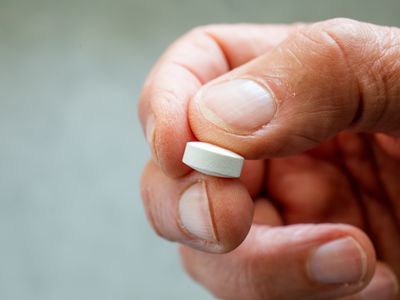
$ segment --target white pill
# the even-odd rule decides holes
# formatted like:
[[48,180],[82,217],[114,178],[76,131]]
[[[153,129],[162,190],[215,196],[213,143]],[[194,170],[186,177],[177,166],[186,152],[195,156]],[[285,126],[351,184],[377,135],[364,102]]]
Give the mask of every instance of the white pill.
[[241,172],[244,159],[243,157],[229,150],[210,144],[202,142],[187,142],[182,161],[190,167],[204,174],[218,177],[231,178],[236,178],[240,177]]

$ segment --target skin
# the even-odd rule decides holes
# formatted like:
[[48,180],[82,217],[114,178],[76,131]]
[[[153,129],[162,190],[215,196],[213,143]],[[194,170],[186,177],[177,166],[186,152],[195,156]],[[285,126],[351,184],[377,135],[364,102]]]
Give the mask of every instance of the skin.
[[[180,251],[183,264],[188,273],[218,298],[229,299],[359,299],[361,293],[368,294],[374,282],[383,282],[383,290],[395,292],[400,274],[400,124],[400,30],[344,19],[337,19],[311,24],[275,25],[213,25],[194,29],[170,46],[155,65],[144,85],[139,104],[139,116],[154,157],[144,169],[141,185],[144,204],[150,222],[159,236],[181,243]],[[194,96],[206,87],[235,78],[251,78],[273,92],[279,111],[267,126],[253,132],[245,133],[217,126],[202,113]],[[365,276],[358,283],[342,285],[314,283],[305,270],[309,254],[316,246],[340,237],[351,237],[359,243],[366,253],[367,264]],[[224,179],[207,176],[191,170],[181,162],[185,144],[192,140],[206,141],[232,150],[247,158],[241,179]],[[212,223],[218,238],[216,243],[206,242],[188,234],[179,222],[178,204],[180,196],[187,187],[199,181],[207,185],[208,198],[213,210]]]

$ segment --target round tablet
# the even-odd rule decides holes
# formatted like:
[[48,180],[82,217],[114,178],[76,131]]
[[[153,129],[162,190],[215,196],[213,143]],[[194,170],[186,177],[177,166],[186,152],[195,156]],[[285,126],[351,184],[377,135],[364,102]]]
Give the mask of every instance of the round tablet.
[[199,172],[212,176],[230,178],[236,178],[240,177],[241,172],[244,159],[243,157],[231,151],[208,143],[200,142],[187,142],[182,162]]

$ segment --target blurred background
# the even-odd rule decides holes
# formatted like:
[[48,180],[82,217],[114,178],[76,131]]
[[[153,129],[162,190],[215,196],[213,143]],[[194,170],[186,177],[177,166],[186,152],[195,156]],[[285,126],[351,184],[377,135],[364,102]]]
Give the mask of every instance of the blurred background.
[[400,0],[352,1],[300,1],[178,0],[169,1],[157,0],[84,0],[80,1],[0,0],[0,299],[9,300],[19,299],[40,300],[85,299],[89,300],[128,299],[213,299],[210,295],[186,276],[181,268],[175,245],[157,238],[146,221],[139,194],[140,173],[149,155],[137,117],[136,104],[140,88],[149,69],[168,44],[194,26],[210,23],[235,22],[276,22],[313,21],[341,16],[388,25],[400,26]]

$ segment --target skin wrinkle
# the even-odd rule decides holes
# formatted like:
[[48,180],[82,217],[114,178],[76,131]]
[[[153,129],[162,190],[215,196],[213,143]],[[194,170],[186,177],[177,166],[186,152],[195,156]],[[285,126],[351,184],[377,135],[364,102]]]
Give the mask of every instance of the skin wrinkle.
[[170,62],[176,66],[180,67],[189,72],[198,83],[199,85],[200,86],[205,84],[205,81],[201,79],[200,75],[196,73],[196,71],[188,65],[183,63],[184,62],[174,61]]
[[[348,52],[348,47],[345,40],[333,31],[331,32],[327,30],[326,32],[335,42],[343,54],[343,57],[354,77],[358,86],[358,108],[350,127],[357,127],[362,123],[368,122],[368,126],[363,125],[364,130],[368,130],[372,128],[377,128],[377,126],[386,114],[389,104],[390,95],[388,85],[390,80],[385,80],[387,64],[387,60],[388,52],[387,42],[382,41],[382,33],[377,31],[373,26],[366,24],[364,27],[356,25],[364,35],[368,35],[368,41],[369,57],[362,57],[361,66],[356,62],[350,60],[351,55]],[[358,65],[359,73],[351,66]],[[374,38],[370,38],[371,34],[373,34]],[[364,103],[370,103],[368,107]],[[355,57],[359,58],[359,54]],[[374,102],[376,105],[370,104]]]
[[[400,62],[394,59],[398,54],[396,42],[393,47],[387,47],[388,41],[394,38],[390,35],[387,40],[378,40],[374,36],[371,47],[386,49],[386,52],[373,50],[370,54],[368,51],[369,44],[364,47],[362,41],[372,29],[375,30],[375,27],[371,25],[361,26],[357,23],[345,20],[344,28],[353,28],[350,32],[336,31],[335,26],[339,25],[344,20],[337,20],[333,22],[328,20],[328,24],[333,25],[331,30],[327,30],[332,36],[325,34],[319,42],[324,38],[329,44],[327,48],[323,51],[318,51],[323,48],[310,47],[314,49],[304,49],[304,44],[302,48],[303,53],[315,52],[316,55],[320,54],[320,62],[326,61],[325,70],[329,70],[328,67],[332,66],[332,72],[325,72],[332,75],[325,76],[324,81],[329,83],[329,80],[336,80],[331,85],[327,85],[327,91],[325,95],[334,93],[332,109],[329,112],[327,106],[315,105],[305,114],[303,118],[311,117],[312,121],[319,120],[314,127],[317,134],[327,130],[321,130],[322,125],[328,127],[328,117],[330,122],[337,124],[340,122],[340,117],[345,118],[341,124],[351,121],[353,126],[359,126],[362,121],[363,129],[369,127],[376,119],[387,118],[386,114],[390,114],[391,109],[397,110],[398,104],[391,103],[389,108],[389,103],[384,103],[378,100],[385,96],[394,99],[400,94],[400,85],[393,84],[400,79],[400,73],[393,68],[400,66]],[[356,207],[358,220],[362,218],[359,223],[364,222],[361,225],[357,224],[368,234],[378,251],[378,256],[382,258],[382,251],[393,269],[397,272],[397,276],[400,276],[399,268],[396,261],[392,259],[399,257],[396,252],[399,246],[399,239],[393,233],[395,227],[398,233],[400,229],[399,223],[389,222],[389,217],[393,220],[393,207],[398,207],[399,204],[393,202],[391,207],[385,204],[391,200],[396,201],[394,194],[388,194],[392,186],[388,184],[395,182],[398,174],[397,171],[389,172],[385,172],[384,166],[391,166],[391,170],[393,170],[390,160],[381,160],[378,151],[383,149],[376,149],[375,146],[369,138],[375,136],[370,134],[354,134],[351,137],[359,138],[361,135],[363,146],[357,145],[361,149],[353,152],[351,148],[346,148],[339,138],[333,138],[332,142],[335,146],[332,152],[324,148],[315,150],[305,153],[314,159],[323,159],[333,164],[338,168],[340,173],[337,178],[326,178],[328,184],[329,182],[338,189],[345,188],[351,195],[347,201],[352,203]],[[206,265],[216,256],[207,256],[208,260],[202,260],[202,254],[197,251],[196,258],[200,263],[204,265],[199,276],[199,269],[195,270],[194,263],[191,259],[193,256],[188,255],[186,264],[193,267],[193,273],[196,273],[198,281],[204,284],[208,283],[208,286],[212,292],[224,296],[229,299],[240,298],[241,293],[246,293],[245,288],[255,297],[264,298],[272,298],[287,292],[291,293],[288,297],[305,299],[303,292],[310,288],[306,283],[301,286],[297,286],[297,290],[291,286],[283,287],[276,287],[273,283],[280,284],[278,277],[288,275],[279,272],[283,271],[274,263],[280,258],[276,256],[274,261],[267,260],[268,264],[264,264],[265,269],[272,267],[271,271],[266,270],[261,274],[266,274],[261,281],[261,285],[253,285],[257,278],[257,274],[246,261],[240,260],[244,258],[237,255],[235,261],[225,261],[224,264],[213,260],[213,269]],[[274,156],[278,156],[277,151],[271,151],[271,149],[280,149],[296,146],[293,142],[287,143],[288,131],[283,124],[270,124],[266,129],[271,130],[271,126],[275,126],[272,130],[279,130],[285,137],[284,141],[280,142],[279,135],[274,142],[268,141],[268,151],[272,152]],[[284,208],[278,203],[283,195],[278,195],[274,198],[270,197],[269,192],[265,183],[261,192],[254,196],[255,199],[260,195],[267,195],[269,199],[279,211],[282,216],[291,209]],[[223,35],[219,41],[221,44],[219,47],[230,64],[235,61],[235,51],[232,51],[231,40],[225,43]],[[310,140],[306,139],[311,129],[307,128],[305,135],[303,130],[299,136],[294,135],[289,132],[289,138],[291,134],[294,139],[302,139],[314,144],[320,142],[319,136],[312,136]],[[340,69],[347,70],[342,58],[339,54],[346,55],[349,61],[345,62],[357,69],[357,75],[353,75],[348,70],[348,74],[340,72]],[[341,194],[332,189],[330,201],[334,201],[342,206],[346,211],[347,203],[340,198]],[[353,218],[345,219],[350,215],[344,214],[342,209],[334,218],[334,222],[346,222],[353,225],[351,219]],[[290,68],[283,68],[271,69],[277,73],[276,77],[280,80],[286,76],[290,76]],[[230,290],[229,286],[225,285],[220,282],[220,275],[224,275],[222,279],[227,279],[234,284],[238,285],[243,281],[247,281],[241,285],[247,285]],[[351,98],[355,100],[342,116],[336,109],[347,103],[344,103]],[[301,90],[305,85],[295,87],[301,89],[296,95],[291,95],[292,98],[304,99],[305,103],[312,104],[313,101],[301,94]],[[317,85],[305,90],[316,99],[321,93]],[[342,176],[349,182],[348,187],[338,186],[334,180]],[[270,172],[268,165],[269,162],[267,158],[264,162],[266,172],[262,175],[264,182],[266,182]],[[263,131],[260,135],[254,136],[250,136],[246,142],[257,142],[262,140]],[[313,290],[309,291],[317,294],[310,295],[309,298],[314,299],[321,297],[323,298],[325,294],[319,294],[321,291],[317,289]],[[319,70],[315,67],[314,70],[306,71],[310,79],[307,86],[313,83],[313,79],[317,79],[314,75],[307,72],[314,72]],[[315,217],[315,222],[329,222],[328,217],[321,215]],[[205,130],[219,134],[214,126],[207,127],[201,124],[203,127],[198,131]],[[322,32],[321,28],[325,29],[330,27],[321,27],[320,25],[316,26],[311,26],[311,32],[320,29],[318,35]],[[252,262],[259,266],[259,270],[263,268],[262,261],[256,260]],[[258,250],[264,250],[259,258],[267,257],[265,250],[270,248],[264,247]],[[222,234],[224,234],[224,226],[227,224],[217,223]],[[332,58],[338,59],[343,65],[336,66],[332,60]],[[293,57],[288,53],[286,54],[295,65],[297,56]],[[288,117],[292,111],[288,110],[286,114],[282,114],[281,118],[284,119]],[[250,246],[251,250],[257,249],[258,244],[255,243]],[[310,194],[310,198],[317,197],[322,193]],[[283,186],[281,193],[291,192]],[[232,139],[233,133],[228,133],[224,136]],[[361,151],[365,154],[355,157],[357,151]],[[393,123],[396,122],[395,116],[389,115]],[[242,273],[249,273],[254,276],[253,280],[247,279],[252,277]],[[314,154],[319,151],[326,152],[319,156]],[[307,59],[304,68],[313,60]],[[294,113],[295,117],[301,119],[301,114]],[[381,39],[382,35],[377,30],[375,33]],[[266,76],[261,76],[263,79],[274,81]],[[320,102],[329,103],[328,99],[322,99]],[[328,89],[333,86],[338,86],[337,91],[333,89]],[[374,191],[375,187],[374,182],[377,182],[378,188]],[[351,83],[346,82],[348,78],[353,79]],[[223,260],[225,256],[220,255],[218,259]],[[231,143],[230,147],[236,147],[237,144]],[[282,257],[282,261],[287,258],[291,258],[290,254],[288,257]],[[348,85],[348,90],[340,89]],[[213,217],[213,221],[217,222],[221,221]],[[306,229],[304,236],[310,234]],[[319,37],[315,33],[311,38]],[[350,47],[354,41],[355,48]],[[321,110],[313,112],[316,107]],[[217,30],[215,37],[220,36]],[[226,288],[217,291],[221,286]],[[359,32],[359,37],[353,34]],[[222,273],[228,268],[228,273]],[[225,56],[232,54],[229,59]],[[332,112],[333,116],[325,113]],[[282,85],[278,89],[285,89]],[[378,222],[382,216],[382,223]],[[296,154],[291,157],[296,159]],[[389,64],[385,63],[385,57]],[[171,127],[175,124],[167,124]],[[313,187],[312,181],[309,187]],[[306,222],[314,222],[311,219]],[[372,260],[368,266],[372,266]],[[292,280],[294,286],[296,280]],[[319,228],[324,225],[318,224]],[[277,178],[274,180],[281,180],[281,178]],[[227,223],[231,222],[233,220],[228,220]],[[360,50],[358,54],[356,48]],[[296,184],[292,187],[296,189]],[[375,45],[374,42],[380,42]],[[183,63],[181,67],[186,66]],[[299,122],[293,122],[295,125]],[[265,285],[262,285],[263,279]],[[235,76],[240,73],[236,72]],[[392,157],[393,160],[398,158]],[[356,47],[360,44],[360,48]],[[290,50],[296,49],[292,47]],[[360,71],[356,68],[360,67]],[[368,107],[364,106],[368,103]],[[354,112],[354,116],[350,113]],[[244,140],[242,138],[239,143]],[[386,233],[385,229],[389,229]],[[266,246],[267,243],[261,245]],[[304,107],[301,107],[304,112]]]
[[[387,151],[382,143],[375,137],[375,140],[379,142],[373,147],[374,153],[376,153],[377,160],[377,164],[382,167],[381,178],[382,176],[382,181],[385,185],[389,196],[388,198],[392,201],[393,208],[396,208],[395,215],[400,223],[400,207],[397,202],[398,202],[400,193],[399,179],[392,175],[397,174],[400,166],[400,146],[400,138],[397,138],[397,141],[393,139],[392,143],[397,143],[397,149],[393,148],[393,152]],[[388,164],[392,159],[396,160],[392,163]],[[392,178],[396,178],[393,180]]]
[[[394,211],[395,211],[393,203],[396,201],[391,201],[385,184],[383,180],[382,181],[382,176],[378,164],[376,155],[375,150],[370,143],[367,143],[366,151],[367,151],[372,159],[371,160],[372,167],[377,180],[378,185],[380,188],[380,193],[381,199],[384,203],[389,209],[389,214],[391,217],[392,222],[394,223],[397,228],[397,229],[400,233],[400,219],[399,221],[394,213]],[[364,139],[367,139],[365,136]],[[372,140],[368,139],[368,141]]]
[[224,47],[222,42],[220,40],[219,42],[218,36],[214,35],[211,29],[213,28],[211,27],[203,29],[205,30],[202,32],[209,38],[217,45],[221,52],[221,53],[225,59],[226,65],[228,70],[232,70],[233,69],[233,65],[230,58],[229,57],[228,53]]
[[148,207],[152,205],[151,200],[150,201],[151,197],[149,196],[149,192],[148,189],[142,189],[142,198],[148,200],[145,202],[149,204],[146,207],[146,214],[150,224],[153,228],[155,232],[158,236],[162,237],[162,236],[161,232],[156,224],[155,220],[153,216],[152,209],[151,211]]
[[378,127],[377,125],[381,122],[384,116],[388,114],[387,113],[389,106],[389,101],[385,101],[384,99],[389,99],[387,98],[389,94],[388,81],[386,80],[382,79],[380,80],[383,92],[383,96],[378,97],[382,100],[383,106],[378,114],[374,123],[372,126],[374,128]]
[[328,30],[322,32],[333,42],[339,51],[340,55],[345,63],[349,72],[352,76],[353,80],[355,80],[357,88],[357,94],[356,98],[358,99],[356,106],[356,108],[353,113],[353,116],[348,126],[351,126],[351,124],[356,124],[361,119],[364,114],[365,110],[365,102],[363,96],[362,90],[359,79],[357,78],[356,73],[352,65],[353,65],[350,61],[346,50],[346,46],[342,45],[340,38],[333,33]]
[[[345,158],[346,157],[342,156],[342,159],[338,162],[342,164],[342,168],[343,173],[347,173],[347,177],[348,177],[350,182],[352,182],[351,185],[354,191],[354,194],[358,195],[357,199],[361,199],[362,190],[359,185],[357,181],[351,173],[351,171],[344,165]],[[376,241],[376,238],[373,237],[375,236],[372,231],[367,229],[366,232],[371,236],[372,240]],[[368,227],[369,221],[367,220],[370,220],[366,213],[363,213],[364,217],[362,218],[367,221],[366,224]],[[365,211],[366,210],[361,208],[365,205],[363,205],[363,200],[359,200],[360,206],[359,204],[360,209]],[[381,232],[377,233],[381,235]]]
[[294,133],[290,136],[295,137],[296,137],[304,140],[313,145],[321,143],[321,140],[318,140],[314,138],[307,136],[303,134],[298,133]]
[[[392,82],[400,82],[400,75],[398,71],[399,67],[399,61],[396,57],[400,51],[400,43],[396,44],[395,41],[397,42],[399,38],[394,37],[394,30],[390,30],[387,27],[386,31],[388,31],[388,37],[384,44],[380,43],[379,46],[379,50],[377,54],[378,58],[375,64],[379,64],[376,72],[375,72],[378,84],[380,83],[382,93],[380,94],[381,98],[385,99],[390,99],[393,94],[396,98],[396,90],[392,95],[391,90],[396,88],[397,84],[388,85]],[[379,123],[383,117],[387,113],[389,106],[389,101],[384,101],[384,106],[380,114],[377,118],[377,123]],[[390,59],[393,55],[395,59]],[[374,30],[374,31],[377,36],[376,30]],[[396,31],[400,34],[399,30]],[[385,61],[384,58],[388,58]],[[380,76],[381,73],[384,76]],[[376,40],[380,41],[378,38]]]
[[[343,152],[339,150],[338,156],[339,154],[340,160],[336,163],[338,163],[339,167],[350,182],[350,186],[356,200],[360,209],[360,212],[362,216],[364,231],[370,236],[372,240],[377,240],[374,238],[375,234],[372,230],[370,225],[368,221],[368,215],[367,209],[364,202],[363,203],[363,198],[362,191],[357,183],[357,181],[348,167],[345,162],[345,157]],[[337,148],[340,150],[340,145],[339,147],[337,143],[337,139],[335,139]]]
[[294,59],[297,63],[299,66],[300,67],[306,68],[308,67],[307,64],[306,64],[302,61],[301,61],[293,50],[289,48],[290,49],[286,49],[286,53],[288,53],[290,58],[291,57],[294,58]]
[[[372,229],[370,224],[371,220],[369,220],[369,213],[368,213],[363,194],[364,193],[372,199],[378,199],[384,202],[385,206],[388,207],[387,212],[395,226],[399,228],[398,222],[393,212],[393,207],[391,202],[388,198],[387,192],[383,182],[380,177],[379,169],[376,162],[376,154],[374,153],[370,144],[371,141],[366,136],[362,136],[365,151],[367,151],[368,155],[370,164],[373,169],[373,174],[375,174],[375,180],[377,181],[379,188],[379,194],[373,193],[371,195],[371,191],[359,184],[357,180],[352,173],[352,172],[346,164],[346,156],[342,156],[341,163],[341,167],[351,184],[352,189],[356,199],[360,208],[361,213],[365,222],[364,221],[365,230],[372,240],[377,241],[376,234],[381,234],[381,232],[376,233]],[[379,258],[380,256],[379,250],[377,254]]]
[[[359,80],[359,88],[361,95],[371,94],[373,95],[368,97],[369,111],[373,111],[375,115],[371,115],[368,119],[368,126],[363,125],[365,126],[367,131],[373,128],[377,128],[382,119],[386,114],[387,110],[389,106],[389,101],[385,101],[389,98],[388,88],[387,86],[389,83],[384,77],[386,73],[382,71],[383,59],[386,55],[384,49],[382,52],[376,51],[376,58],[369,59],[373,63],[366,63],[365,66],[366,70],[361,73],[367,74],[363,80]],[[369,93],[365,93],[364,90],[369,91]],[[362,86],[360,82],[365,82]],[[374,93],[370,93],[372,89]],[[363,116],[360,116],[360,121]],[[365,124],[365,117],[363,121]],[[379,75],[383,73],[383,76]]]
[[[330,128],[324,124],[322,121],[318,130],[320,133],[317,135],[315,128],[310,128],[311,132],[310,135],[319,136],[317,137],[319,138],[308,136],[304,133],[303,134],[299,133],[292,133],[291,136],[304,138],[304,139],[315,143],[312,145],[317,145],[327,139],[331,138],[333,137],[326,134],[330,131]],[[329,116],[330,114],[335,113],[337,116],[337,121],[340,122],[341,120],[340,109],[336,108],[332,109],[318,108],[313,111],[306,111],[308,112],[303,111],[293,114],[292,118],[296,117],[300,119],[304,116],[305,117],[310,117],[315,115],[317,118],[319,115],[321,120],[325,120],[324,113]],[[305,128],[300,128],[302,129],[298,131],[305,131]]]
[[[204,37],[210,41],[219,50],[221,57],[225,58],[226,62],[226,66],[224,72],[230,71],[230,67],[229,63],[226,58],[226,55],[218,42],[206,31],[204,27],[199,27],[194,29],[187,35],[196,35],[198,34]],[[202,85],[206,84],[209,80],[205,80],[201,78],[200,74],[199,74],[192,68],[177,59],[176,59],[171,62],[173,63],[184,68],[192,74],[201,84]],[[206,51],[205,45],[201,43],[196,43],[193,45],[202,50],[206,55],[210,55]]]
[[[149,114],[151,113],[154,118],[154,124],[157,124],[159,126],[154,126],[152,134],[152,138],[151,145],[153,146],[153,150],[156,162],[160,164],[160,158],[159,153],[163,139],[158,137],[160,136],[158,128],[165,128],[165,124],[171,121],[168,119],[158,117],[159,110],[162,110],[165,106],[171,107],[176,106],[176,99],[179,99],[179,96],[174,91],[167,88],[164,88],[156,90],[155,91],[153,87],[153,93],[152,100],[149,104]],[[157,99],[158,103],[154,105],[154,99]],[[191,74],[189,70],[181,66],[185,70]],[[164,170],[165,166],[161,163],[160,165]],[[163,120],[164,124],[161,123]],[[160,121],[157,120],[160,119]]]

